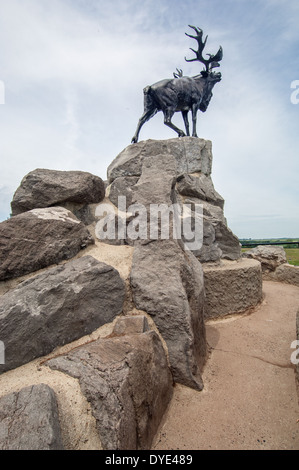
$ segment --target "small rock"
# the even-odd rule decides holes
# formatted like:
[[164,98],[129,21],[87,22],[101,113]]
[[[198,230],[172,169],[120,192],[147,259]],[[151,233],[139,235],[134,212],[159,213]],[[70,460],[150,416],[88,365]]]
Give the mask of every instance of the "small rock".
[[118,318],[113,330],[113,335],[118,336],[132,334],[138,334],[143,333],[150,330],[147,319],[144,315],[138,315],[134,316],[122,317]]
[[0,450],[63,450],[56,397],[54,391],[48,386],[44,384],[40,384],[24,388],[17,392],[11,393],[0,398]]

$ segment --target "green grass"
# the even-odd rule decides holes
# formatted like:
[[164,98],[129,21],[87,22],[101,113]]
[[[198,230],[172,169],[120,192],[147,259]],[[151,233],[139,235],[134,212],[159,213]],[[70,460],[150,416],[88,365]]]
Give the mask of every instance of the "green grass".
[[285,248],[286,255],[288,263],[297,266],[299,266],[299,248]]

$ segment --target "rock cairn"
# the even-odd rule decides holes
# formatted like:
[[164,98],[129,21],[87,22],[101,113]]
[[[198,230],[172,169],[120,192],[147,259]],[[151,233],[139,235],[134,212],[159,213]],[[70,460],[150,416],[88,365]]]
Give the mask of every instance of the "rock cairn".
[[[34,170],[23,179],[13,198],[11,218],[0,225],[0,449],[150,449],[156,433],[171,400],[174,382],[199,390],[203,388],[202,372],[208,356],[205,327],[207,319],[247,311],[262,300],[261,263],[257,260],[241,258],[240,242],[228,227],[224,214],[224,199],[216,192],[211,178],[212,164],[211,141],[187,137],[162,141],[151,140],[131,145],[118,155],[108,168],[106,184],[97,176],[78,171],[63,172],[41,169]],[[169,236],[165,237],[163,223],[158,223],[152,232],[151,210],[153,206],[169,216]],[[177,237],[178,220],[181,227],[189,226],[194,241],[183,232]],[[114,223],[113,237],[100,237],[105,225],[111,228]],[[147,226],[141,237],[142,223]]]

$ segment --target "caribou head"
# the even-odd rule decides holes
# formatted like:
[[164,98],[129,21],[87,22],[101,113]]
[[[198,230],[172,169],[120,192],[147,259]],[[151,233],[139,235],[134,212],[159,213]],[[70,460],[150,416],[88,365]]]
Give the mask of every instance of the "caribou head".
[[[203,42],[203,31],[199,28],[190,25],[188,26],[194,30],[196,35],[185,34],[189,37],[196,40],[197,44],[197,50],[190,48],[194,53],[196,57],[191,59],[184,58],[188,62],[200,61],[206,67],[197,75],[193,77],[185,77],[181,69],[177,69],[173,79],[164,79],[144,89],[144,111],[139,121],[132,143],[137,143],[140,130],[144,123],[154,116],[158,111],[162,111],[164,115],[164,123],[175,131],[181,137],[190,135],[189,129],[188,113],[191,109],[193,126],[192,136],[197,138],[196,128],[197,110],[205,112],[212,97],[212,89],[216,83],[221,80],[221,72],[215,73],[213,69],[220,66],[219,62],[223,59],[223,51],[221,45],[216,55],[206,54],[210,58],[204,58],[203,53],[208,37],[207,35]],[[182,113],[183,118],[186,130],[186,134],[172,123],[171,119],[174,113],[179,111]]]

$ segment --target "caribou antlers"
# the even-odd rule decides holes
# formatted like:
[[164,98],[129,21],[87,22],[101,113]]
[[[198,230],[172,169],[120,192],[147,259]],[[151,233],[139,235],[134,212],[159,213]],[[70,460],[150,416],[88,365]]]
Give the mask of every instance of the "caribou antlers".
[[204,64],[206,69],[202,74],[208,74],[212,69],[220,66],[219,62],[223,59],[223,51],[221,45],[216,55],[206,54],[211,57],[209,59],[205,59],[202,54],[206,44],[208,37],[207,35],[203,42],[203,30],[194,26],[188,25],[191,28],[198,34],[195,36],[185,33],[189,37],[196,40],[198,44],[198,49],[197,51],[192,48],[189,49],[195,53],[196,57],[192,59],[187,59],[185,56],[185,60],[188,62],[198,61]]
[[178,69],[178,68],[176,69],[177,73],[174,72],[173,74],[174,78],[179,78],[183,77],[183,73],[182,69]]

